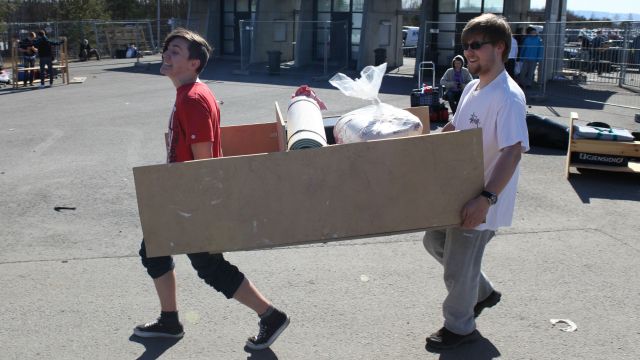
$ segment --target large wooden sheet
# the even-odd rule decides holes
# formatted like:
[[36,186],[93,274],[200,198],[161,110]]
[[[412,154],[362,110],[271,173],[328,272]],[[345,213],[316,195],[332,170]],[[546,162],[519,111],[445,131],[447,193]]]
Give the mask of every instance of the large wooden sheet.
[[319,242],[335,241],[359,237],[406,232],[449,226],[460,223],[460,211],[464,203],[483,189],[483,167],[481,129],[466,131],[427,135],[294,151],[212,159],[183,163],[157,165],[134,168],[134,174],[140,217],[148,255],[153,256],[207,251],[215,253]]

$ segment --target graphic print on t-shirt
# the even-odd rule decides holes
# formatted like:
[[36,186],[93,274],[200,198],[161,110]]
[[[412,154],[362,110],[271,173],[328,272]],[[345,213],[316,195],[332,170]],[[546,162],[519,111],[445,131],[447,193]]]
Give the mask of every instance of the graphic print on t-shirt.
[[477,129],[479,126],[480,120],[478,116],[477,116],[474,111],[471,115],[469,120],[471,124],[477,125],[476,126]]

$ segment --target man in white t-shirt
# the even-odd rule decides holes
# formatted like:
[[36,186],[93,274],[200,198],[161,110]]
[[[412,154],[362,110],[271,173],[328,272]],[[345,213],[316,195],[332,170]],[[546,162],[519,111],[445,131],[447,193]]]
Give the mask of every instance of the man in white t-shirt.
[[528,134],[526,124],[526,103],[524,93],[505,70],[504,63],[507,59],[511,44],[511,31],[505,19],[493,14],[484,14],[471,20],[464,28],[461,38],[469,72],[480,77],[466,86],[461,97],[458,109],[452,121],[445,125],[442,131],[463,130],[482,127],[485,189],[467,202],[461,212],[462,222],[460,226],[440,231],[428,231],[424,238],[424,247],[444,268],[444,280],[448,293],[443,303],[444,326],[426,339],[426,350],[433,351],[454,348],[461,344],[478,338],[475,320],[482,310],[498,303],[501,297],[481,270],[482,257],[486,245],[499,227],[510,226],[514,209],[521,154],[529,149]]

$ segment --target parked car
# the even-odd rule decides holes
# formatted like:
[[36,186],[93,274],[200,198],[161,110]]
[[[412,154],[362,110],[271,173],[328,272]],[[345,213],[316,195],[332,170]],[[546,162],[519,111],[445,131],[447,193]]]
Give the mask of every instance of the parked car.
[[411,56],[416,57],[416,51],[418,43],[419,35],[419,27],[411,26],[403,26],[403,54],[406,56]]

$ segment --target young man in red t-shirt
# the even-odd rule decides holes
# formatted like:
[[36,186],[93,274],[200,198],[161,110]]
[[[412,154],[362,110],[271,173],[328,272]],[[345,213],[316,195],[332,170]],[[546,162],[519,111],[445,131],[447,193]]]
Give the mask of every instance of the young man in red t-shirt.
[[[168,163],[220,157],[222,154],[220,140],[220,113],[214,96],[208,86],[198,80],[198,76],[207,63],[212,48],[199,34],[183,29],[177,29],[168,35],[164,43],[163,54],[163,61],[160,72],[170,78],[177,90],[175,103],[169,124],[167,138],[167,159]],[[204,281],[229,299],[233,298],[255,311],[260,317],[258,335],[248,339],[246,344],[249,348],[257,350],[269,347],[289,324],[289,319],[287,315],[273,306],[236,267],[225,260],[222,254],[202,253],[187,254],[193,267]],[[143,239],[139,254],[148,273],[153,279],[161,306],[161,315],[156,321],[138,326],[134,329],[134,334],[143,337],[162,337],[179,338],[184,335],[183,328],[178,318],[176,294],[176,278],[172,256],[147,258]]]

